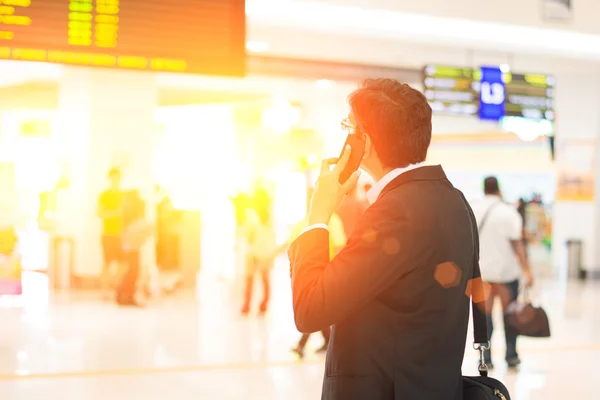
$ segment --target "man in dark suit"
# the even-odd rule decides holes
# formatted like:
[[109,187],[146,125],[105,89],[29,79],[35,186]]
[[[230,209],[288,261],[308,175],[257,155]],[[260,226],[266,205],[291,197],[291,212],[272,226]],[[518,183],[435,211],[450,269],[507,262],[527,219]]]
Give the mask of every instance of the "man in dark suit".
[[445,400],[462,399],[461,374],[469,314],[468,280],[472,277],[476,234],[472,214],[461,193],[449,182],[440,166],[424,166],[432,130],[431,109],[423,95],[410,87],[390,79],[368,80],[349,97],[351,112],[344,125],[355,133],[366,136],[366,150],[361,166],[377,182],[367,195],[371,205],[357,224],[345,247],[333,260],[329,260],[327,223],[347,193],[357,184],[358,171],[342,186],[337,179],[350,156],[348,148],[332,170],[333,160],[324,161],[311,204],[308,229],[296,239],[289,249],[292,277],[293,305],[296,325],[299,331],[309,333],[333,325],[326,363],[322,398],[327,400],[378,399]]

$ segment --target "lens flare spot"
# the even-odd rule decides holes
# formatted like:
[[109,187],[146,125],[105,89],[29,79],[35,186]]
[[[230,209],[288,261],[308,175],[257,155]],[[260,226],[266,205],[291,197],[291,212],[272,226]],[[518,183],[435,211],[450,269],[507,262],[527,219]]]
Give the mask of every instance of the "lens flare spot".
[[434,278],[442,287],[447,289],[458,286],[461,280],[462,272],[455,263],[449,262],[444,262],[436,266],[434,273]]
[[383,249],[386,254],[391,255],[395,255],[399,253],[400,249],[400,242],[395,238],[386,238],[383,244]]
[[475,303],[485,304],[490,295],[491,291],[491,285],[485,282],[480,278],[476,278],[468,281],[465,293],[468,297],[472,298]]

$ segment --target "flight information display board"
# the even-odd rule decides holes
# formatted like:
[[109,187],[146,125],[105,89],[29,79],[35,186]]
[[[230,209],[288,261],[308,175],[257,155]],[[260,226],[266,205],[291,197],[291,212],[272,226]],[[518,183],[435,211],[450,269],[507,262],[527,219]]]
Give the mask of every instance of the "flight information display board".
[[517,117],[523,117],[529,119],[554,121],[555,117],[555,90],[556,80],[553,76],[534,74],[528,74],[510,73],[506,85],[506,116]]
[[0,0],[0,59],[34,61],[140,70],[169,71],[216,75],[240,76],[245,73],[245,0]]
[[[519,117],[534,120],[555,121],[555,92],[556,80],[554,76],[548,75],[515,73],[509,71],[508,66],[471,68],[431,65],[427,65],[423,71],[423,77],[424,93],[434,113],[439,114],[478,116],[483,119],[497,120],[503,117]],[[485,71],[496,70],[501,71],[502,79],[492,83],[483,77]],[[488,115],[491,108],[497,108],[492,115]]]
[[424,93],[434,113],[440,114],[463,115],[470,115],[474,116],[478,114],[479,104],[479,96],[477,90],[477,82],[474,81],[474,70],[470,68],[432,65],[429,65],[424,68]]

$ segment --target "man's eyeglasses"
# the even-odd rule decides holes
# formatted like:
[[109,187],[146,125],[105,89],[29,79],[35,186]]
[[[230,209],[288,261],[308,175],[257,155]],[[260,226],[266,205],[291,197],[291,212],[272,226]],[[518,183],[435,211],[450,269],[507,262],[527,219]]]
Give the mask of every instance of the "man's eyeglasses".
[[341,126],[342,130],[348,134],[355,134],[357,131],[356,127],[355,127],[349,119],[350,118],[344,118],[341,122]]
[[343,131],[347,134],[359,134],[364,135],[364,132],[357,127],[356,127],[354,123],[351,122],[349,118],[344,118],[341,122],[341,127]]

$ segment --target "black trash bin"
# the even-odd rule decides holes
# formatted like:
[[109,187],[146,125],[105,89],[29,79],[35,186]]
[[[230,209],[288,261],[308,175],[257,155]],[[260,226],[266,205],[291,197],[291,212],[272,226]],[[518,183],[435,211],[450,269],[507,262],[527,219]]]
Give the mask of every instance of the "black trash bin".
[[579,239],[570,239],[566,241],[567,251],[567,266],[568,276],[571,278],[577,278],[583,281],[586,277],[586,271],[582,268],[583,242]]

